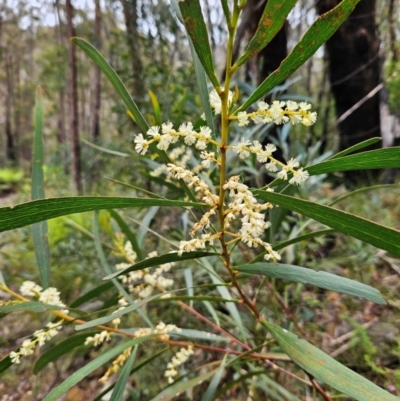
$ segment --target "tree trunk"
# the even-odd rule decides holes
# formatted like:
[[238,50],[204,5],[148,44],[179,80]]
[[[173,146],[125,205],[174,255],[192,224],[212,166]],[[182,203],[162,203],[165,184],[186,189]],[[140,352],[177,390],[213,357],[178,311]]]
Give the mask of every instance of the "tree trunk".
[[[100,69],[96,64],[95,71],[94,82],[93,101],[92,114],[92,118],[91,135],[95,143],[100,137],[100,127],[99,120],[100,116],[101,100],[101,73]],[[94,45],[99,51],[101,48],[101,15],[100,0],[95,0],[95,13],[94,34],[95,36]]]
[[[340,140],[340,151],[360,142],[380,135],[379,88],[380,74],[379,51],[379,42],[377,36],[375,22],[375,0],[361,0],[351,15],[331,38],[325,43],[329,58],[329,67],[331,88],[336,102],[336,112],[339,124]],[[341,0],[320,0],[316,6],[319,14],[325,13],[338,4]]]
[[5,109],[5,124],[6,146],[6,153],[7,159],[13,162],[17,161],[16,151],[14,137],[12,130],[12,74],[12,63],[11,56],[6,56],[5,64],[6,76],[6,86]]
[[[73,175],[75,187],[78,193],[82,193],[81,167],[79,134],[78,111],[77,68],[76,53],[75,46],[69,41],[69,50],[68,61],[70,74],[69,81],[70,127],[70,135],[72,147],[73,171]],[[73,7],[70,0],[66,0],[67,28],[68,37],[70,38],[76,36],[75,29],[73,23]]]
[[132,88],[132,95],[139,100],[143,95],[142,70],[142,66],[140,54],[138,27],[137,0],[121,0],[123,8],[125,20],[128,47],[130,51],[131,67],[132,77],[133,81]]

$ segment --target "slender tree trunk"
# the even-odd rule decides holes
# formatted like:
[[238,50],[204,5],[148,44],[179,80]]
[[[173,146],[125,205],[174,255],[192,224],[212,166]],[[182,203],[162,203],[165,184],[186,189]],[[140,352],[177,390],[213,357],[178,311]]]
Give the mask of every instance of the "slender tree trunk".
[[[73,165],[73,175],[75,187],[78,193],[82,193],[81,165],[80,154],[79,129],[78,114],[78,99],[77,76],[77,63],[75,46],[69,41],[69,53],[68,60],[70,77],[69,78],[69,83],[70,125],[70,135],[72,147]],[[67,28],[68,37],[70,38],[76,36],[75,29],[73,23],[73,15],[74,11],[70,0],[66,0]]]
[[7,159],[13,162],[17,162],[17,157],[16,153],[15,142],[12,130],[12,95],[12,63],[11,56],[6,56],[5,65],[6,63],[6,86],[5,109],[5,124],[6,146],[6,151]]
[[131,67],[133,81],[132,90],[133,97],[140,99],[143,95],[142,70],[142,65],[140,53],[138,26],[137,4],[137,0],[121,0],[124,13],[127,37],[128,47],[130,51]]
[[[336,102],[336,113],[339,120],[340,144],[340,151],[360,142],[380,135],[379,91],[373,94],[380,82],[379,44],[376,32],[375,19],[375,0],[361,0],[349,18],[327,42],[326,47],[328,53],[331,88]],[[338,4],[341,0],[320,0],[317,4],[317,9],[320,14],[324,13]],[[352,109],[344,119],[344,113]]]
[[[91,133],[92,137],[95,142],[100,138],[100,123],[99,123],[101,103],[101,73],[100,68],[96,65],[95,69],[94,84],[93,98],[92,119]],[[95,16],[94,33],[95,37],[94,44],[97,49],[101,50],[101,15],[100,0],[95,0]]]

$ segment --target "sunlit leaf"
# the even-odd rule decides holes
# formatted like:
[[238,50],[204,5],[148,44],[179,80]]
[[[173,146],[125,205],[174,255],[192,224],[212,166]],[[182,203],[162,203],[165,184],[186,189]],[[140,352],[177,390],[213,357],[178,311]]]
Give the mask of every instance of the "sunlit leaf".
[[319,349],[308,343],[307,341],[300,339],[292,333],[268,322],[264,321],[262,322],[277,341],[284,352],[298,365],[317,379],[350,396],[359,401],[399,401],[399,398],[390,394],[363,377],[338,362]]
[[159,104],[157,96],[155,95],[153,91],[149,90],[148,89],[149,96],[152,104],[155,117],[155,121],[156,125],[160,125],[162,124],[162,120],[160,104]]
[[322,271],[316,271],[303,267],[285,264],[267,263],[253,263],[255,264],[242,265],[233,268],[239,272],[251,274],[260,274],[269,277],[273,277],[307,284],[311,284],[321,288],[364,298],[369,300],[378,304],[386,304],[379,291],[372,287],[350,279]]

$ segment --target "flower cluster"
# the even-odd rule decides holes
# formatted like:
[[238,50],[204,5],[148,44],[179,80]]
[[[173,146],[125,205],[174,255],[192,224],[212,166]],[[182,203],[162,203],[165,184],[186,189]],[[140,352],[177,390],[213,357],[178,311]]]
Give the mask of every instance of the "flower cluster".
[[197,133],[193,128],[193,124],[189,122],[182,123],[176,131],[171,122],[161,124],[161,133],[159,126],[153,126],[148,129],[147,134],[151,139],[145,139],[142,133],[141,133],[136,136],[134,140],[135,145],[135,149],[139,154],[144,155],[147,153],[149,146],[153,143],[157,143],[157,148],[164,151],[168,150],[169,146],[175,143],[182,138],[187,146],[195,145],[196,148],[200,150],[205,150],[209,142],[215,143],[211,137],[211,129],[203,125]]
[[[165,291],[166,288],[171,287],[175,282],[171,279],[164,277],[164,274],[169,272],[173,265],[173,263],[160,264],[155,270],[151,272],[150,269],[146,269],[130,272],[125,275],[122,275],[118,277],[122,282],[128,286],[129,292],[141,298],[145,298],[151,295],[154,288],[158,288],[161,291]],[[116,265],[116,270],[123,270],[136,263],[136,253],[132,250],[132,246],[130,242],[125,243],[125,255],[129,263],[120,263]],[[126,300],[123,298],[119,300],[120,307],[118,310],[124,309],[127,305]],[[148,258],[155,257],[159,254],[155,251],[148,254]],[[115,323],[118,323],[117,318]]]
[[290,100],[288,101],[273,101],[271,105],[270,105],[263,101],[257,102],[258,109],[254,112],[248,113],[245,111],[240,112],[235,116],[229,118],[237,120],[240,127],[245,127],[250,123],[250,119],[256,124],[274,123],[278,125],[290,122],[290,123],[295,124],[301,123],[306,126],[312,126],[316,121],[318,113],[310,111],[311,105],[305,102],[298,103]]
[[[176,165],[180,167],[186,167],[189,163],[193,156],[193,152],[192,149],[184,145],[173,148],[169,153],[168,156],[171,162]],[[165,164],[161,164],[161,165],[152,171],[150,175],[154,177],[158,177],[162,174],[168,174],[167,166]],[[195,170],[200,171],[203,167],[200,163],[192,168],[192,171],[195,172]]]
[[[20,288],[20,293],[25,296],[30,296],[38,298],[40,302],[56,306],[63,307],[67,307],[60,299],[60,293],[55,287],[50,287],[44,290],[38,285],[32,281],[25,281]],[[63,314],[67,314],[70,312],[66,309],[61,311]]]
[[255,154],[259,163],[264,163],[267,170],[271,172],[278,172],[278,165],[282,169],[277,173],[277,177],[284,180],[288,180],[288,173],[293,174],[289,181],[290,184],[298,185],[306,181],[310,174],[302,168],[299,168],[299,162],[293,158],[288,161],[286,165],[280,162],[271,155],[277,150],[274,144],[268,144],[264,147],[259,141],[255,140],[252,142],[249,140],[243,138],[237,143],[230,147],[233,151],[237,153],[241,159],[245,159],[249,157],[251,153]]
[[104,384],[108,381],[108,380],[111,375],[117,373],[124,364],[129,357],[131,353],[133,347],[129,347],[122,352],[112,363],[112,365],[106,372],[98,381]]
[[225,190],[229,191],[229,197],[233,199],[225,213],[225,222],[228,227],[230,222],[240,216],[242,216],[241,221],[241,227],[238,235],[233,235],[250,247],[262,246],[266,252],[264,259],[268,260],[271,259],[275,261],[280,260],[280,256],[277,252],[273,251],[271,245],[265,242],[260,239],[266,229],[270,228],[270,223],[265,221],[264,216],[261,212],[272,208],[274,206],[271,203],[259,204],[246,185],[239,182],[239,176],[234,176],[229,179],[223,187]]
[[171,384],[174,382],[174,378],[178,373],[177,368],[178,368],[188,360],[190,356],[194,354],[192,347],[190,346],[187,348],[181,348],[171,360],[172,361],[168,363],[167,368],[167,369],[164,376],[168,378],[168,383]]
[[[216,115],[221,113],[221,109],[222,105],[221,99],[216,90],[215,89],[210,92],[209,97],[209,101],[210,105],[214,110],[214,112]],[[228,98],[228,104],[229,108],[231,106],[233,102],[234,94],[232,91],[229,91]]]
[[[21,346],[17,352],[13,351],[9,356],[12,363],[20,364],[20,358],[23,356],[28,356],[33,354],[37,344],[39,347],[44,346],[45,342],[57,335],[62,326],[63,320],[54,323],[50,322],[47,324],[45,329],[36,330],[33,334],[33,338],[24,340]],[[50,287],[45,290],[33,281],[24,281],[20,288],[20,293],[25,296],[35,297],[39,299],[40,302],[64,308],[66,306],[60,299],[60,293],[55,287]],[[70,312],[66,309],[61,311],[64,315]]]
[[138,329],[134,334],[136,338],[141,337],[153,334],[158,335],[161,341],[168,341],[169,339],[169,333],[174,332],[180,333],[182,330],[176,326],[172,324],[165,324],[164,322],[160,322],[155,328],[154,330],[150,328],[144,328]]
[[195,191],[204,202],[212,206],[218,206],[219,201],[219,197],[212,192],[208,185],[197,176],[191,171],[182,167],[177,166],[171,163],[166,166],[170,175],[177,179],[181,179],[187,184],[189,188],[193,187]]
[[87,345],[93,343],[93,347],[94,345],[95,347],[100,345],[104,342],[107,341],[107,342],[111,341],[111,337],[109,332],[105,330],[101,332],[96,334],[93,336],[88,336],[86,339],[84,344]]
[[21,346],[17,352],[13,351],[9,354],[12,363],[19,364],[21,356],[28,356],[33,354],[37,344],[40,347],[44,345],[46,341],[50,340],[52,338],[57,335],[62,326],[61,323],[64,321],[60,321],[55,323],[50,322],[46,325],[46,329],[42,329],[38,330],[33,333],[33,338],[24,340]]

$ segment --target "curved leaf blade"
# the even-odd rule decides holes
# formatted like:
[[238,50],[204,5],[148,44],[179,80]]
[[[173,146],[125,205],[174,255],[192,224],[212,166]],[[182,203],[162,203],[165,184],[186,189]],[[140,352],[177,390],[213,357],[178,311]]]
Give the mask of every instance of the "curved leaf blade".
[[281,28],[282,28],[289,13],[294,6],[297,0],[269,0],[266,5],[262,15],[257,29],[253,37],[246,48],[244,53],[237,61],[233,67],[234,69],[238,68],[252,58],[271,42]]
[[392,395],[355,372],[341,364],[323,352],[306,341],[287,331],[266,321],[262,321],[263,324],[277,341],[283,350],[296,364],[319,380],[352,397],[359,401],[399,401],[399,398]]
[[366,242],[377,247],[388,251],[400,257],[400,232],[346,212],[341,211],[327,206],[323,206],[313,202],[307,201],[284,195],[265,191],[257,190],[253,194],[262,199],[273,203],[311,218],[339,231]]
[[106,352],[77,371],[70,376],[66,380],[53,390],[45,397],[43,401],[54,401],[72,387],[95,370],[111,359],[118,355],[127,348],[128,348],[145,341],[154,336],[150,335],[148,336],[140,337],[126,342],[117,346]]
[[400,147],[393,147],[391,148],[387,148],[374,150],[355,154],[338,158],[328,160],[306,168],[310,175],[322,174],[343,171],[370,169],[396,168],[400,167]]
[[197,54],[202,65],[211,82],[215,88],[219,87],[220,85],[215,73],[213,60],[207,29],[203,16],[200,3],[198,0],[186,0],[183,2],[179,1],[179,7],[181,11],[184,25],[189,36],[190,37]]
[[205,206],[205,204],[192,202],[176,201],[159,199],[141,198],[117,197],[65,197],[61,198],[51,198],[33,201],[10,207],[0,208],[0,232],[22,227],[45,220],[70,214],[96,210],[138,207],[163,206],[174,206],[178,207],[193,206]]
[[319,47],[329,39],[344,21],[355,7],[360,0],[344,0],[334,8],[326,13],[320,16],[305,34],[298,44],[294,48],[289,55],[285,58],[277,69],[265,79],[247,100],[236,112],[246,109],[258,100],[265,96],[269,91],[282,82],[295,71],[317,51]]
[[322,271],[315,271],[315,270],[293,265],[269,263],[255,263],[233,267],[240,272],[251,274],[260,274],[264,276],[278,278],[307,284],[311,284],[321,288],[360,297],[369,300],[378,304],[386,304],[379,291],[372,287],[350,279]]
[[382,141],[382,138],[376,137],[374,138],[368,139],[341,151],[332,156],[329,160],[340,158],[346,155],[350,154],[367,147],[375,144]]
[[209,252],[196,251],[194,252],[186,252],[179,256],[177,252],[174,252],[146,259],[135,264],[123,270],[118,271],[107,276],[102,279],[107,280],[115,278],[121,275],[124,275],[130,272],[144,269],[145,268],[156,266],[163,264],[179,261],[195,259],[210,256],[217,256],[220,254]]
[[71,42],[81,48],[95,63],[107,77],[118,93],[130,112],[132,113],[139,128],[144,132],[148,131],[149,126],[121,80],[115,71],[97,49],[89,43],[81,38],[75,37],[71,38]]

